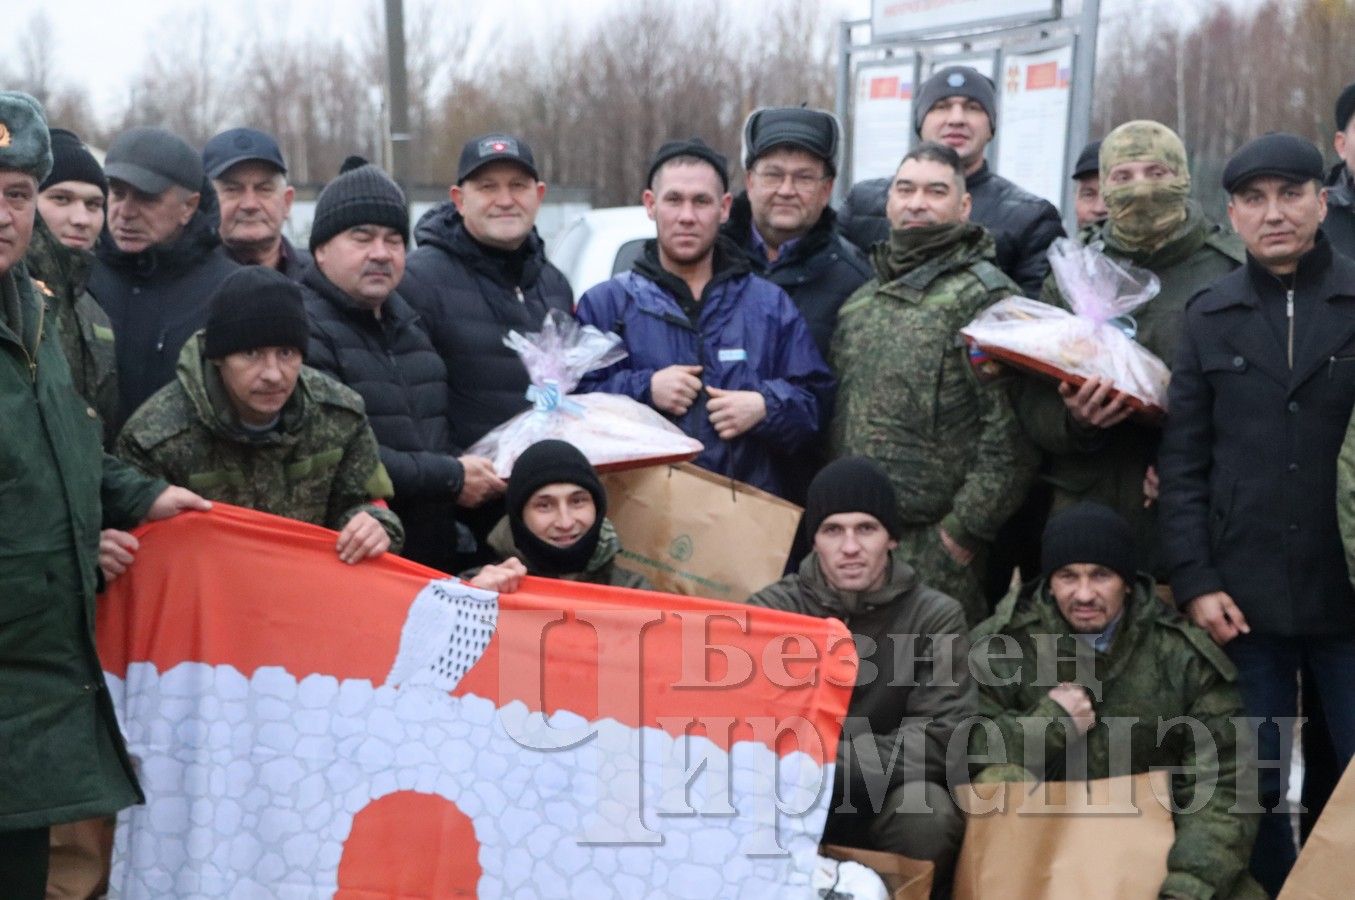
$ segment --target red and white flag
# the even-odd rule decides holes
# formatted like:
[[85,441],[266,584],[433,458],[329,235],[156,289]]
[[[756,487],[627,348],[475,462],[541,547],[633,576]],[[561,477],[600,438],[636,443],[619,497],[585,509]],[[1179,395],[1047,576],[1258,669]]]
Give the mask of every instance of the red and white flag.
[[111,893],[128,898],[700,897],[807,897],[827,808],[837,741],[858,665],[850,635],[841,623],[686,597],[532,578],[515,594],[494,595],[391,556],[348,567],[334,553],[334,532],[218,503],[210,513],[187,514],[143,528],[137,562],[99,601],[100,656],[148,801],[119,817]]

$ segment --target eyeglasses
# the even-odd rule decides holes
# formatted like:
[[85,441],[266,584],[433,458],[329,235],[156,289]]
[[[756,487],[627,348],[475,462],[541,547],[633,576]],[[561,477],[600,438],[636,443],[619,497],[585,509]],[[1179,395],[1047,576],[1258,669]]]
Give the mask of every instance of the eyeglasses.
[[827,179],[827,175],[819,175],[804,171],[788,172],[778,168],[761,168],[750,171],[766,187],[779,187],[789,178],[795,191],[802,193],[806,193]]

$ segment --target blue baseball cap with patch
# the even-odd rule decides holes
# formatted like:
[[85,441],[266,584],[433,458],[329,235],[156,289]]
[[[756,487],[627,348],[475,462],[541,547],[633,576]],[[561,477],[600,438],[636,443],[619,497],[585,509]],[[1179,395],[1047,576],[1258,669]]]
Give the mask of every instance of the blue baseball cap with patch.
[[285,174],[287,169],[277,142],[272,136],[256,129],[241,127],[221,132],[208,141],[202,152],[203,166],[209,178],[216,179],[234,165],[247,161],[258,161],[270,164]]

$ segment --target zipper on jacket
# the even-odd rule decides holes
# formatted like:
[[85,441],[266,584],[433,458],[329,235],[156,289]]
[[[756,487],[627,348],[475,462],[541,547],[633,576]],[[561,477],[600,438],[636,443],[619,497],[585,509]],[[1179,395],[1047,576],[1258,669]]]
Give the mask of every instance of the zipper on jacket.
[[45,322],[45,304],[40,302],[38,306],[38,323],[34,348],[32,354],[23,344],[21,336],[19,343],[24,353],[29,368],[31,383],[36,386],[38,363],[35,355],[40,347],[42,341]]
[[1294,366],[1294,291],[1292,287],[1286,291],[1287,304],[1286,308],[1288,327],[1288,340],[1287,344],[1288,354],[1288,364],[1291,371]]
[[525,297],[523,292],[520,286],[515,286],[514,291],[517,299],[520,303],[525,305]]

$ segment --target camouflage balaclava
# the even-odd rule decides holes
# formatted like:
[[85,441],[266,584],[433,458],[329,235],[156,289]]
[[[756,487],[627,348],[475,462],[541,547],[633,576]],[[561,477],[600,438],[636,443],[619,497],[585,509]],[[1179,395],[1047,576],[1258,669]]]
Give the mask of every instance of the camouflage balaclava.
[[[1188,201],[1191,181],[1184,146],[1180,138],[1170,129],[1154,120],[1136,120],[1119,125],[1103,140],[1099,156],[1102,196],[1109,215],[1107,225],[1110,237],[1129,251],[1151,252],[1165,243],[1188,217]],[[1159,162],[1174,172],[1172,177],[1159,181],[1136,181],[1119,185],[1109,183],[1108,177],[1115,166],[1123,162]]]

